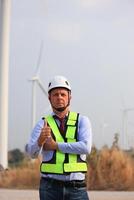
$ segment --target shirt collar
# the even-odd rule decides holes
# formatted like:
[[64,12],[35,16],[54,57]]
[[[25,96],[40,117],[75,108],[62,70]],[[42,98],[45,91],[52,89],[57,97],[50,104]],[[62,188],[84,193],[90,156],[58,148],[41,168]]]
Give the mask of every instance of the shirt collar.
[[[57,116],[58,117],[55,112],[52,112],[51,115],[53,116]],[[64,119],[65,118],[67,117],[69,112],[65,115]]]

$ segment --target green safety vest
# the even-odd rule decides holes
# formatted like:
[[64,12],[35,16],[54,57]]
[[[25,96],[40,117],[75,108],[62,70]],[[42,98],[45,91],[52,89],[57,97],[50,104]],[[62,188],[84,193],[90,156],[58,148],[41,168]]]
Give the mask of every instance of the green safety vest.
[[[80,159],[80,155],[74,154],[65,154],[58,150],[56,150],[53,156],[52,160],[46,162],[42,162],[40,167],[41,173],[48,173],[61,174],[75,172],[86,172],[87,170],[87,166],[86,162]],[[61,143],[66,141],[67,143],[76,142],[77,140],[76,141],[78,118],[78,113],[73,112],[69,112],[69,113],[66,125],[67,127],[65,137],[64,139],[63,136],[61,134],[53,116],[49,115],[50,116],[45,117],[45,119],[51,128],[53,133],[55,137],[55,141],[59,143],[61,142]],[[66,156],[68,161],[66,163]],[[54,162],[51,161],[54,160]]]

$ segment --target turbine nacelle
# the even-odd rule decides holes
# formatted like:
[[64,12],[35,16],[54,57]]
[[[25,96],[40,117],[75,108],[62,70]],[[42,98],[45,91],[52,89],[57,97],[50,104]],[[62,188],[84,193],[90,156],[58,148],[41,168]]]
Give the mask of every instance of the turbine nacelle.
[[39,76],[33,76],[31,80],[29,81],[38,81],[39,80]]

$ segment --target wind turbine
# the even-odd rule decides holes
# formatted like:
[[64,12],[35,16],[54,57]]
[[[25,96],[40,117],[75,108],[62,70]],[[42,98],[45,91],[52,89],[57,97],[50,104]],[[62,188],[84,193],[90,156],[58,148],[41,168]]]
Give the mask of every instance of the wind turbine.
[[132,108],[123,108],[122,111],[122,127],[123,131],[122,129],[123,135],[123,142],[124,148],[128,149],[129,148],[128,139],[129,141],[128,136],[128,131],[127,120],[128,112],[133,111],[134,111],[134,107],[130,107]]
[[36,88],[37,90],[36,86],[37,84],[46,97],[48,96],[47,92],[42,83],[39,77],[40,65],[40,61],[42,56],[43,46],[43,40],[41,43],[39,54],[37,61],[37,62],[36,66],[37,65],[35,74],[30,81],[32,81],[32,128],[34,127],[36,120]]
[[128,118],[127,120],[128,116],[128,113],[132,111],[134,111],[134,107],[127,107],[124,99],[123,93],[120,93],[122,108],[121,107],[122,115],[122,145],[124,149],[128,149],[129,148],[129,144],[128,140],[129,142],[128,131]]
[[0,3],[0,164],[5,170],[8,166],[8,81],[9,63],[9,42],[10,22],[10,15],[11,1],[9,0],[1,0]]
[[102,116],[102,118],[100,126],[101,130],[101,135],[104,146],[105,145],[107,144],[105,143],[106,141],[105,128],[106,130],[109,126],[109,125],[105,120]]

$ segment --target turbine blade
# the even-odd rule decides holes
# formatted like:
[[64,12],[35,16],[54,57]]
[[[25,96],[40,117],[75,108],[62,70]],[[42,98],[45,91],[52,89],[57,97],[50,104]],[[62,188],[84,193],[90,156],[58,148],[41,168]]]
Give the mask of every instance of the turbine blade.
[[121,93],[120,96],[121,101],[121,105],[122,109],[125,109],[126,107],[125,101],[123,93]]
[[43,49],[43,41],[42,39],[41,43],[38,57],[36,67],[35,75],[38,76],[40,69],[40,63],[42,55]]
[[126,108],[126,111],[133,111],[134,110],[133,106],[132,108]]
[[45,95],[48,96],[47,92],[44,87],[42,83],[38,78],[37,81],[37,82],[39,86]]

